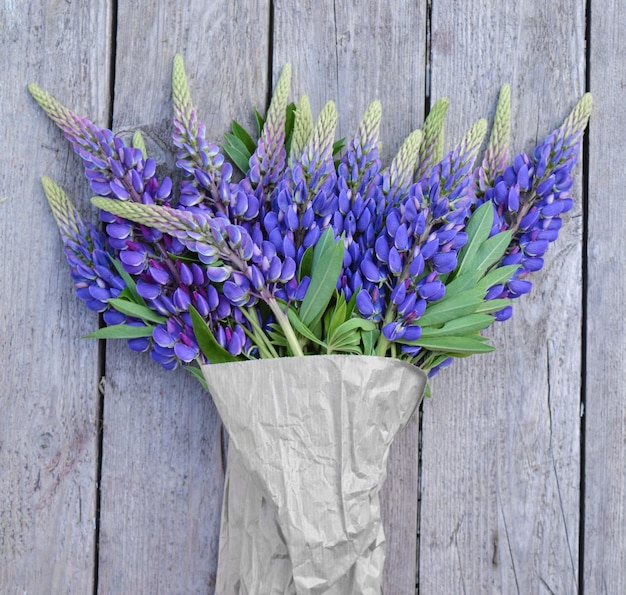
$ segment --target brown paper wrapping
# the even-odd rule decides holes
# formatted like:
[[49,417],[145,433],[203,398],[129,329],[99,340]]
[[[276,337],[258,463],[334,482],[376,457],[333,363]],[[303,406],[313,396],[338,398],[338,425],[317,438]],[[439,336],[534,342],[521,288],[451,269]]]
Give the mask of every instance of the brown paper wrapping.
[[337,355],[245,361],[202,367],[210,391],[230,437],[218,570],[217,593],[275,594],[380,594],[385,556],[385,541],[380,514],[379,493],[385,479],[389,448],[398,431],[406,424],[422,397],[427,376],[414,366],[389,358]]

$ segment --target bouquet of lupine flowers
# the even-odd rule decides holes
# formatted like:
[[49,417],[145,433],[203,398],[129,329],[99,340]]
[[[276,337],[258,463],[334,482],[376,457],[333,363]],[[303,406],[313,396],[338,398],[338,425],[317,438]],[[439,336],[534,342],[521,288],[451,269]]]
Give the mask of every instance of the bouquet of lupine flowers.
[[128,147],[121,138],[70,111],[34,84],[31,93],[80,155],[104,225],[102,231],[82,218],[60,188],[46,177],[42,182],[62,236],[77,293],[90,309],[102,313],[106,326],[90,336],[102,338],[125,338],[133,351],[145,351],[166,368],[258,358],[341,353],[398,357],[432,374],[455,358],[493,350],[479,331],[511,316],[511,301],[531,290],[530,274],[542,268],[544,252],[558,236],[563,214],[572,208],[571,171],[577,160],[592,101],[587,93],[560,126],[529,154],[509,155],[510,93],[508,86],[502,88],[489,141],[482,162],[475,164],[487,130],[486,120],[479,120],[452,151],[443,154],[443,124],[448,101],[436,102],[422,128],[411,133],[387,168],[379,160],[380,102],[369,105],[356,135],[339,155],[335,136],[337,114],[333,101],[326,104],[314,125],[307,97],[288,105],[291,67],[284,67],[265,120],[257,113],[258,141],[235,122],[223,150],[210,142],[192,104],[182,59],[176,56],[173,69],[174,141],[182,181],[176,194],[170,177],[157,174],[155,160],[148,156],[139,132]]
[[379,500],[390,442],[415,409],[430,376],[456,358],[493,351],[480,331],[511,316],[512,301],[531,290],[530,274],[542,268],[544,253],[558,235],[563,215],[573,207],[571,171],[577,161],[592,102],[586,93],[562,124],[529,154],[509,155],[510,89],[503,86],[483,159],[476,161],[488,129],[485,119],[476,122],[452,151],[443,152],[443,127],[448,101],[437,101],[420,130],[411,133],[387,168],[379,160],[380,102],[369,105],[353,140],[335,142],[337,115],[333,102],[327,103],[314,124],[307,96],[289,105],[290,67],[284,67],[265,118],[255,111],[258,130],[252,135],[234,121],[222,148],[209,142],[192,103],[181,57],[175,57],[173,72],[174,134],[181,188],[174,194],[172,178],[159,173],[138,132],[128,147],[121,138],[70,111],[34,84],[30,93],[67,137],[82,160],[103,225],[99,228],[84,220],[59,186],[44,177],[43,187],[59,227],[78,296],[106,323],[89,337],[126,339],[132,351],[146,351],[167,370],[184,365],[209,389],[230,435],[217,582],[218,592],[380,593],[385,552]]

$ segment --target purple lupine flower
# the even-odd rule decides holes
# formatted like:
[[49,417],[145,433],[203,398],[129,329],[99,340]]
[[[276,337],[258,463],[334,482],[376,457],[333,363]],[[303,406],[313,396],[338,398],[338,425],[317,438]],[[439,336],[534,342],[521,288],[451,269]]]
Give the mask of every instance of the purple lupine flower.
[[257,197],[263,204],[269,200],[271,191],[279,179],[286,161],[286,152],[284,147],[286,110],[291,79],[291,66],[285,66],[277,83],[268,111],[266,120],[257,147],[250,160],[249,179]]
[[[410,186],[406,195],[399,203],[386,205],[383,228],[375,241],[372,262],[364,259],[361,264],[361,272],[370,283],[377,283],[381,294],[385,295],[385,288],[381,286],[381,281],[391,290],[389,308],[395,308],[396,318],[382,329],[389,341],[406,340],[404,329],[423,313],[426,303],[439,300],[445,295],[445,284],[437,278],[454,270],[457,265],[457,251],[468,241],[464,229],[473,201],[470,171],[486,130],[486,123],[482,120],[475,124],[457,147],[432,168],[430,176]],[[404,306],[402,313],[397,309],[398,301]],[[365,289],[371,291],[366,284]]]
[[[299,104],[289,160],[285,151],[285,116],[290,70],[283,71],[246,177],[234,184],[231,169],[217,146],[206,141],[206,131],[193,108],[181,59],[176,57],[173,76],[177,164],[183,175],[179,196],[174,198],[171,178],[157,178],[155,162],[111,133],[77,116],[37,89],[33,94],[66,135],[81,158],[92,190],[117,206],[101,203],[105,235],[85,226],[65,242],[79,296],[96,311],[103,307],[106,324],[140,324],[107,306],[125,288],[108,255],[113,256],[130,276],[143,303],[166,319],[155,327],[151,337],[130,340],[129,347],[136,351],[150,349],[152,358],[168,369],[196,360],[205,361],[193,332],[191,306],[198,311],[221,346],[235,356],[258,357],[260,352],[247,335],[258,328],[274,333],[281,313],[252,308],[259,299],[274,307],[281,300],[297,311],[311,284],[302,258],[314,248],[328,225],[345,243],[343,269],[336,286],[344,299],[354,296],[354,304],[361,316],[381,324],[381,339],[401,343],[393,351],[413,363],[425,362],[433,373],[450,362],[414,344],[422,335],[420,320],[429,304],[445,297],[447,279],[454,278],[458,253],[468,240],[464,225],[477,205],[489,199],[495,212],[492,234],[510,228],[514,238],[500,264],[518,267],[510,279],[488,289],[486,299],[516,297],[531,290],[528,274],[542,268],[545,249],[558,237],[562,214],[572,208],[570,174],[589,109],[581,107],[531,155],[520,153],[507,168],[508,116],[501,96],[493,132],[482,165],[473,173],[471,168],[484,132],[484,123],[477,124],[454,151],[444,156],[441,133],[447,101],[436,102],[422,134],[416,131],[407,140],[387,171],[382,169],[378,155],[379,103],[370,106],[355,138],[335,168],[332,149],[336,120],[334,105],[326,105],[314,129],[309,115],[299,113],[308,103]],[[500,321],[511,316],[510,306],[493,315]]]
[[477,197],[477,206],[481,205],[486,191],[494,186],[494,180],[503,173],[506,168],[508,160],[511,122],[510,85],[503,85],[500,90],[494,121],[489,140],[481,166],[474,171],[474,192]]
[[[522,153],[515,157],[512,164],[493,180],[493,187],[485,189],[485,200],[491,200],[494,205],[495,218],[492,235],[506,229],[514,230],[514,234],[507,252],[500,265],[519,264],[519,268],[499,292],[489,290],[489,299],[506,298],[516,298],[529,292],[533,284],[525,278],[531,273],[540,270],[544,262],[542,257],[550,244],[556,240],[562,223],[560,215],[570,210],[573,206],[570,190],[572,186],[571,172],[577,160],[582,140],[582,135],[588,119],[591,107],[590,95],[585,95],[562,125],[547,137],[533,152],[532,157]],[[511,308],[495,314],[497,320],[507,320],[511,314]]]
[[[102,314],[106,325],[127,324],[137,326],[144,326],[144,322],[125,315],[111,307],[108,300],[119,296],[126,286],[122,278],[118,275],[110,257],[104,249],[104,235],[90,223],[84,221],[63,190],[48,178],[42,178],[44,190],[60,232],[65,252],[78,297],[84,301],[89,309]],[[136,351],[144,351],[150,348],[150,341],[142,338],[128,340],[129,347]]]
[[[374,273],[370,256],[375,243],[381,221],[376,215],[377,208],[383,199],[382,188],[381,163],[378,150],[378,142],[382,110],[380,102],[375,101],[367,108],[356,135],[349,144],[337,170],[336,188],[337,204],[331,223],[337,237],[343,233],[346,250],[344,258],[344,271],[337,284],[337,288],[342,291],[348,300],[357,288],[352,278],[358,273],[365,275],[366,280],[376,283],[373,279],[383,279],[380,275]],[[392,259],[396,265],[398,260],[394,252]],[[366,289],[371,290],[371,286],[367,285]]]

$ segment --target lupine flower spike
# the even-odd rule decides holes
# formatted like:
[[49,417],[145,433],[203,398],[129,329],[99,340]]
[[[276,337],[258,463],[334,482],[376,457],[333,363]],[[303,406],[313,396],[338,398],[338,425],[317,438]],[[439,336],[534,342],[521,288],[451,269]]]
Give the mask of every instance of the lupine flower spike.
[[[172,72],[175,163],[182,173],[180,188],[174,189],[171,177],[158,175],[139,132],[129,148],[117,135],[75,114],[34,84],[29,87],[34,98],[61,129],[81,158],[103,225],[103,231],[83,220],[60,187],[44,177],[44,189],[60,231],[78,296],[93,310],[102,313],[105,326],[90,336],[127,338],[132,350],[146,350],[166,369],[192,364],[320,353],[349,353],[397,357],[418,366],[432,375],[456,358],[493,350],[480,332],[494,322],[511,316],[511,300],[531,290],[530,274],[543,266],[544,254],[562,226],[561,215],[572,208],[572,175],[591,108],[591,95],[584,95],[567,119],[530,154],[521,153],[510,159],[510,87],[502,86],[486,152],[475,166],[488,125],[480,119],[452,151],[445,153],[443,130],[448,100],[436,101],[422,128],[409,135],[388,167],[383,167],[378,150],[382,107],[376,100],[367,108],[356,134],[340,156],[335,138],[338,114],[333,102],[327,102],[315,123],[306,94],[289,107],[291,66],[283,68],[265,119],[257,113],[258,135],[252,135],[234,122],[224,150],[209,141],[193,103],[181,56],[176,56]],[[237,182],[233,177],[234,165],[244,174]]]

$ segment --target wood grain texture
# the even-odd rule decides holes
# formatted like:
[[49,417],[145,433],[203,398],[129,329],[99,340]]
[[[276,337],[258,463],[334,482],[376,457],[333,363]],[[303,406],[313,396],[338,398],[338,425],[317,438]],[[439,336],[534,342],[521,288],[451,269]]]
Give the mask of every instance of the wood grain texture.
[[[101,593],[206,593],[214,590],[223,482],[220,421],[208,394],[186,372],[166,372],[148,358],[130,352],[124,343],[108,342],[106,357],[106,384],[104,418],[99,586]],[[155,0],[139,4],[125,0],[118,3],[114,129],[120,133],[140,128],[147,138],[148,151],[162,164],[173,170],[170,80],[173,56],[177,53],[184,55],[191,92],[200,118],[206,125],[208,139],[220,142],[232,118],[250,123],[252,106],[264,107],[268,76],[269,2],[189,2],[183,6]]]
[[[513,319],[490,330],[499,352],[456,363],[433,382],[433,399],[424,405],[423,454],[419,587],[422,594],[477,593],[577,592],[578,570],[580,439],[579,415],[581,348],[581,166],[576,167],[575,210],[568,215],[558,243],[548,252],[544,272],[534,275],[534,292],[515,303]],[[513,147],[529,151],[560,123],[583,92],[584,70],[584,5],[573,0],[546,4],[538,0],[499,4],[472,2],[460,4],[432,3],[432,97],[449,96],[451,105],[447,126],[450,148],[477,117],[493,114],[500,84],[511,82],[513,102]]]
[[[406,136],[422,124],[424,111],[426,2],[407,3],[399,1],[378,3],[360,1],[340,2],[307,0],[298,3],[278,1],[274,2],[273,70],[275,79],[285,63],[292,62],[294,77],[294,99],[304,93],[308,93],[315,117],[326,101],[332,98],[336,103],[339,115],[338,137],[350,138],[356,132],[361,116],[371,101],[380,99],[383,106],[383,122],[381,127],[382,155],[384,163],[389,162]],[[417,502],[417,469],[418,425],[415,417],[393,444],[388,467],[388,479],[381,498],[388,546],[384,593],[412,593],[415,585]]]
[[[7,200],[0,207],[0,427],[0,593],[90,593],[93,586],[95,543],[98,383],[98,343],[79,339],[97,326],[97,316],[87,310],[74,293],[59,234],[41,188],[39,177],[47,174],[63,185],[77,204],[83,200],[80,163],[73,155],[70,146],[29,95],[26,84],[34,80],[75,110],[90,109],[96,117],[105,118],[108,111],[108,70],[106,66],[110,48],[110,5],[107,1],[90,5],[3,2],[0,8],[0,53],[3,58],[0,73],[0,125],[3,136],[3,156],[0,162],[0,196]],[[84,201],[79,208],[88,218],[89,212]],[[88,47],[82,45],[84,37],[93,40]]]
[[621,246],[626,212],[623,199],[623,184],[621,172],[626,151],[626,105],[623,98],[626,85],[626,44],[623,33],[626,26],[626,11],[623,3],[606,3],[592,2],[590,83],[596,106],[590,127],[589,174],[587,337],[586,396],[585,409],[585,463],[584,588],[587,593],[620,593],[626,591],[626,485],[624,472],[626,457],[626,377],[624,371],[623,355],[626,349],[625,296],[626,263]]
[[[110,59],[116,54],[114,128],[123,134],[140,127],[158,164],[172,170],[170,73],[174,53],[184,54],[192,93],[209,137],[219,142],[232,117],[252,125],[250,107],[265,108],[269,84],[287,61],[294,65],[294,98],[307,91],[316,115],[328,98],[336,100],[340,118],[338,137],[353,134],[368,103],[376,98],[383,100],[382,155],[387,163],[408,132],[422,124],[427,80],[433,97],[449,96],[448,149],[479,116],[492,116],[500,83],[512,83],[514,148],[529,150],[559,123],[583,91],[585,72],[585,4],[574,0],[465,3],[432,2],[430,73],[425,74],[427,1],[403,2],[253,0],[175,3],[119,0],[117,24],[112,25],[112,2],[33,2],[0,2],[0,122],[5,146],[0,170],[0,263],[0,593],[91,593],[97,571],[99,593],[213,593],[223,476],[221,427],[211,400],[184,372],[164,372],[145,355],[132,354],[123,342],[107,343],[99,549],[95,543],[98,452],[98,344],[78,339],[95,328],[98,320],[74,295],[58,233],[38,180],[45,173],[61,183],[86,217],[94,217],[80,160],[26,92],[26,83],[34,80],[73,110],[105,126],[109,118]],[[433,399],[424,404],[418,583],[420,593],[576,593],[582,581],[586,594],[626,592],[625,377],[623,373],[625,269],[622,246],[624,213],[620,175],[625,154],[626,10],[620,3],[591,0],[590,82],[596,106],[590,125],[587,294],[582,296],[582,166],[575,169],[575,210],[567,216],[560,239],[547,254],[545,271],[535,275],[533,293],[517,302],[513,319],[488,331],[499,351],[455,364],[433,381]],[[385,593],[412,593],[415,580],[418,423],[415,417],[393,447],[383,502],[389,548]],[[584,550],[579,551],[581,372],[586,384]],[[581,361],[583,323],[586,327],[586,369]],[[270,32],[270,4],[274,4],[274,30]],[[585,576],[577,577],[581,557]],[[580,307],[586,298],[586,321]]]

